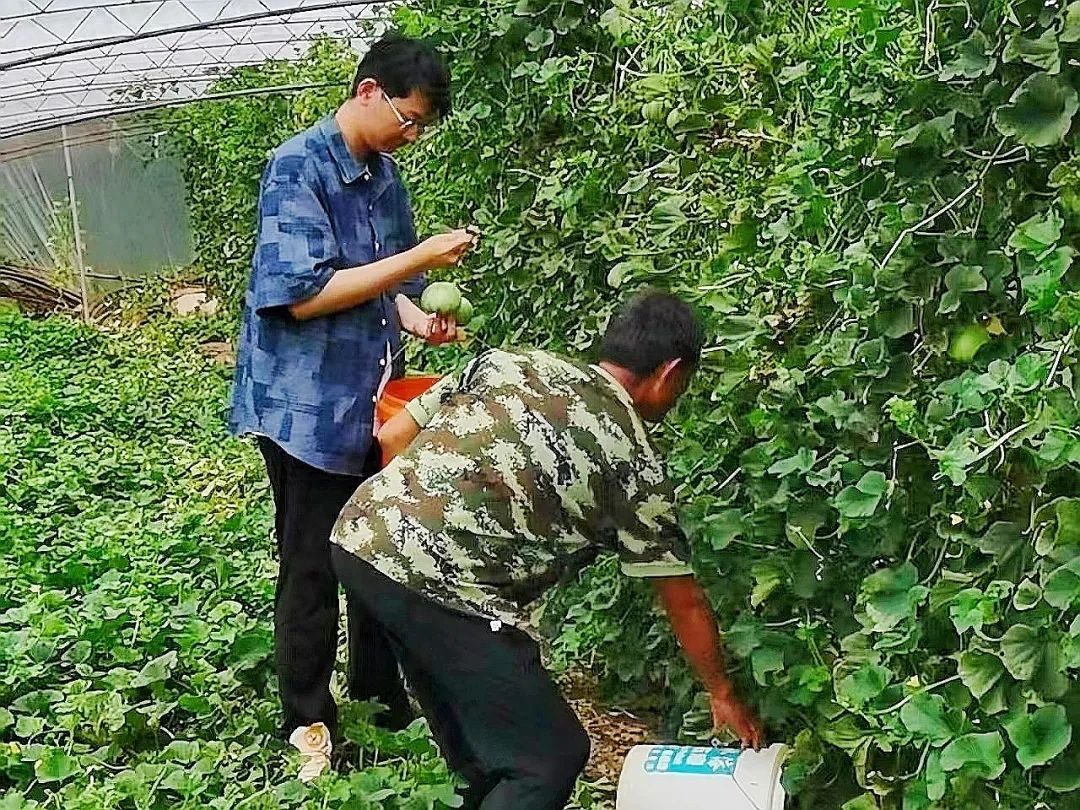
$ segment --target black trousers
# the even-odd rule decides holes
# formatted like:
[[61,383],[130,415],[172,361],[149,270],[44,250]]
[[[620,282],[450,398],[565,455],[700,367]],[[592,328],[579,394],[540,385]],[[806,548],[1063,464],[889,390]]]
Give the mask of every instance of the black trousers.
[[[276,507],[275,524],[279,562],[274,621],[276,666],[284,715],[281,732],[287,738],[296,727],[322,721],[336,734],[338,712],[329,688],[336,657],[339,612],[338,587],[331,562],[329,537],[340,511],[362,481],[378,469],[378,446],[374,446],[364,476],[329,474],[292,457],[267,437],[257,439],[268,470]],[[405,727],[412,716],[395,657],[388,643],[356,598],[349,596],[347,614],[349,659],[348,694],[354,700],[376,699],[390,708],[383,724],[393,728]]]
[[362,605],[392,647],[431,726],[433,734],[451,768],[468,780],[465,807],[483,810],[563,810],[589,754],[589,738],[542,664],[537,644],[522,631],[504,625],[495,632],[486,620],[442,605],[387,578],[367,563],[334,545],[331,553],[336,574],[351,599]]

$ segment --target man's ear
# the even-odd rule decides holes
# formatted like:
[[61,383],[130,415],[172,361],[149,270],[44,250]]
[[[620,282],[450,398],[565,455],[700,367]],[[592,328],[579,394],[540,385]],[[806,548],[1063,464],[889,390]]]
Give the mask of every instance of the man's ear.
[[684,370],[685,364],[682,358],[674,358],[663,363],[655,373],[657,376],[657,382],[666,386],[675,384]]
[[369,77],[362,80],[358,83],[354,97],[367,101],[375,98],[379,91],[379,83],[374,79]]

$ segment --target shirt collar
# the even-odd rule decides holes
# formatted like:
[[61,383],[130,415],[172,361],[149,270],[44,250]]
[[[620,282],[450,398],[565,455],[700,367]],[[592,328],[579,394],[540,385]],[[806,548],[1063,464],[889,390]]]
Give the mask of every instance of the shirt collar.
[[630,394],[616,378],[598,364],[592,364],[590,367],[598,373],[610,383],[617,397],[631,412],[636,419],[640,418],[637,412]]
[[590,368],[594,370],[605,380],[609,383],[617,398],[628,410],[635,429],[640,440],[646,444],[650,443],[650,432],[643,419],[637,410],[629,393],[617,379],[598,364],[591,364]]
[[335,117],[331,114],[323,119],[320,124],[320,129],[327,143],[331,155],[337,167],[343,183],[350,184],[363,177],[370,177],[371,173],[367,164],[357,159],[348,148]]

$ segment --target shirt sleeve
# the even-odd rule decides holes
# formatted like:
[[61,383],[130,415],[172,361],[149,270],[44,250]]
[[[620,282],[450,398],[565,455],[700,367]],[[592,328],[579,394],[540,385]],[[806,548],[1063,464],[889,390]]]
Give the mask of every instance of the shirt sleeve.
[[649,476],[657,484],[644,484],[617,525],[617,546],[621,569],[625,575],[638,578],[683,576],[692,574],[689,545],[685,535],[677,522],[674,489],[665,472],[659,470]]
[[438,382],[421,395],[405,403],[405,410],[410,414],[421,430],[425,428],[442,406],[444,397],[448,396],[458,389],[459,381],[459,374],[455,373],[444,377]]
[[474,358],[458,372],[446,376],[422,394],[406,403],[405,408],[422,431],[446,403],[451,395],[460,391],[468,391],[473,380],[475,372],[481,363],[485,362],[489,353]]
[[254,309],[260,312],[301,302],[317,294],[331,278],[340,262],[341,253],[326,210],[309,181],[302,177],[289,180],[275,178],[271,166],[260,194],[258,230],[252,293]]

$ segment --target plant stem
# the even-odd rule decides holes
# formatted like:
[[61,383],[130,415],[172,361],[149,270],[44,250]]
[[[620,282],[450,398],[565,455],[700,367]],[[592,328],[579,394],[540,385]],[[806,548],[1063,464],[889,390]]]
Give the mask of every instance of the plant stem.
[[900,709],[917,696],[924,693],[956,681],[960,679],[960,675],[956,674],[937,682],[919,688],[894,705],[885,709],[878,710],[871,713],[875,715],[881,715],[891,713]]

